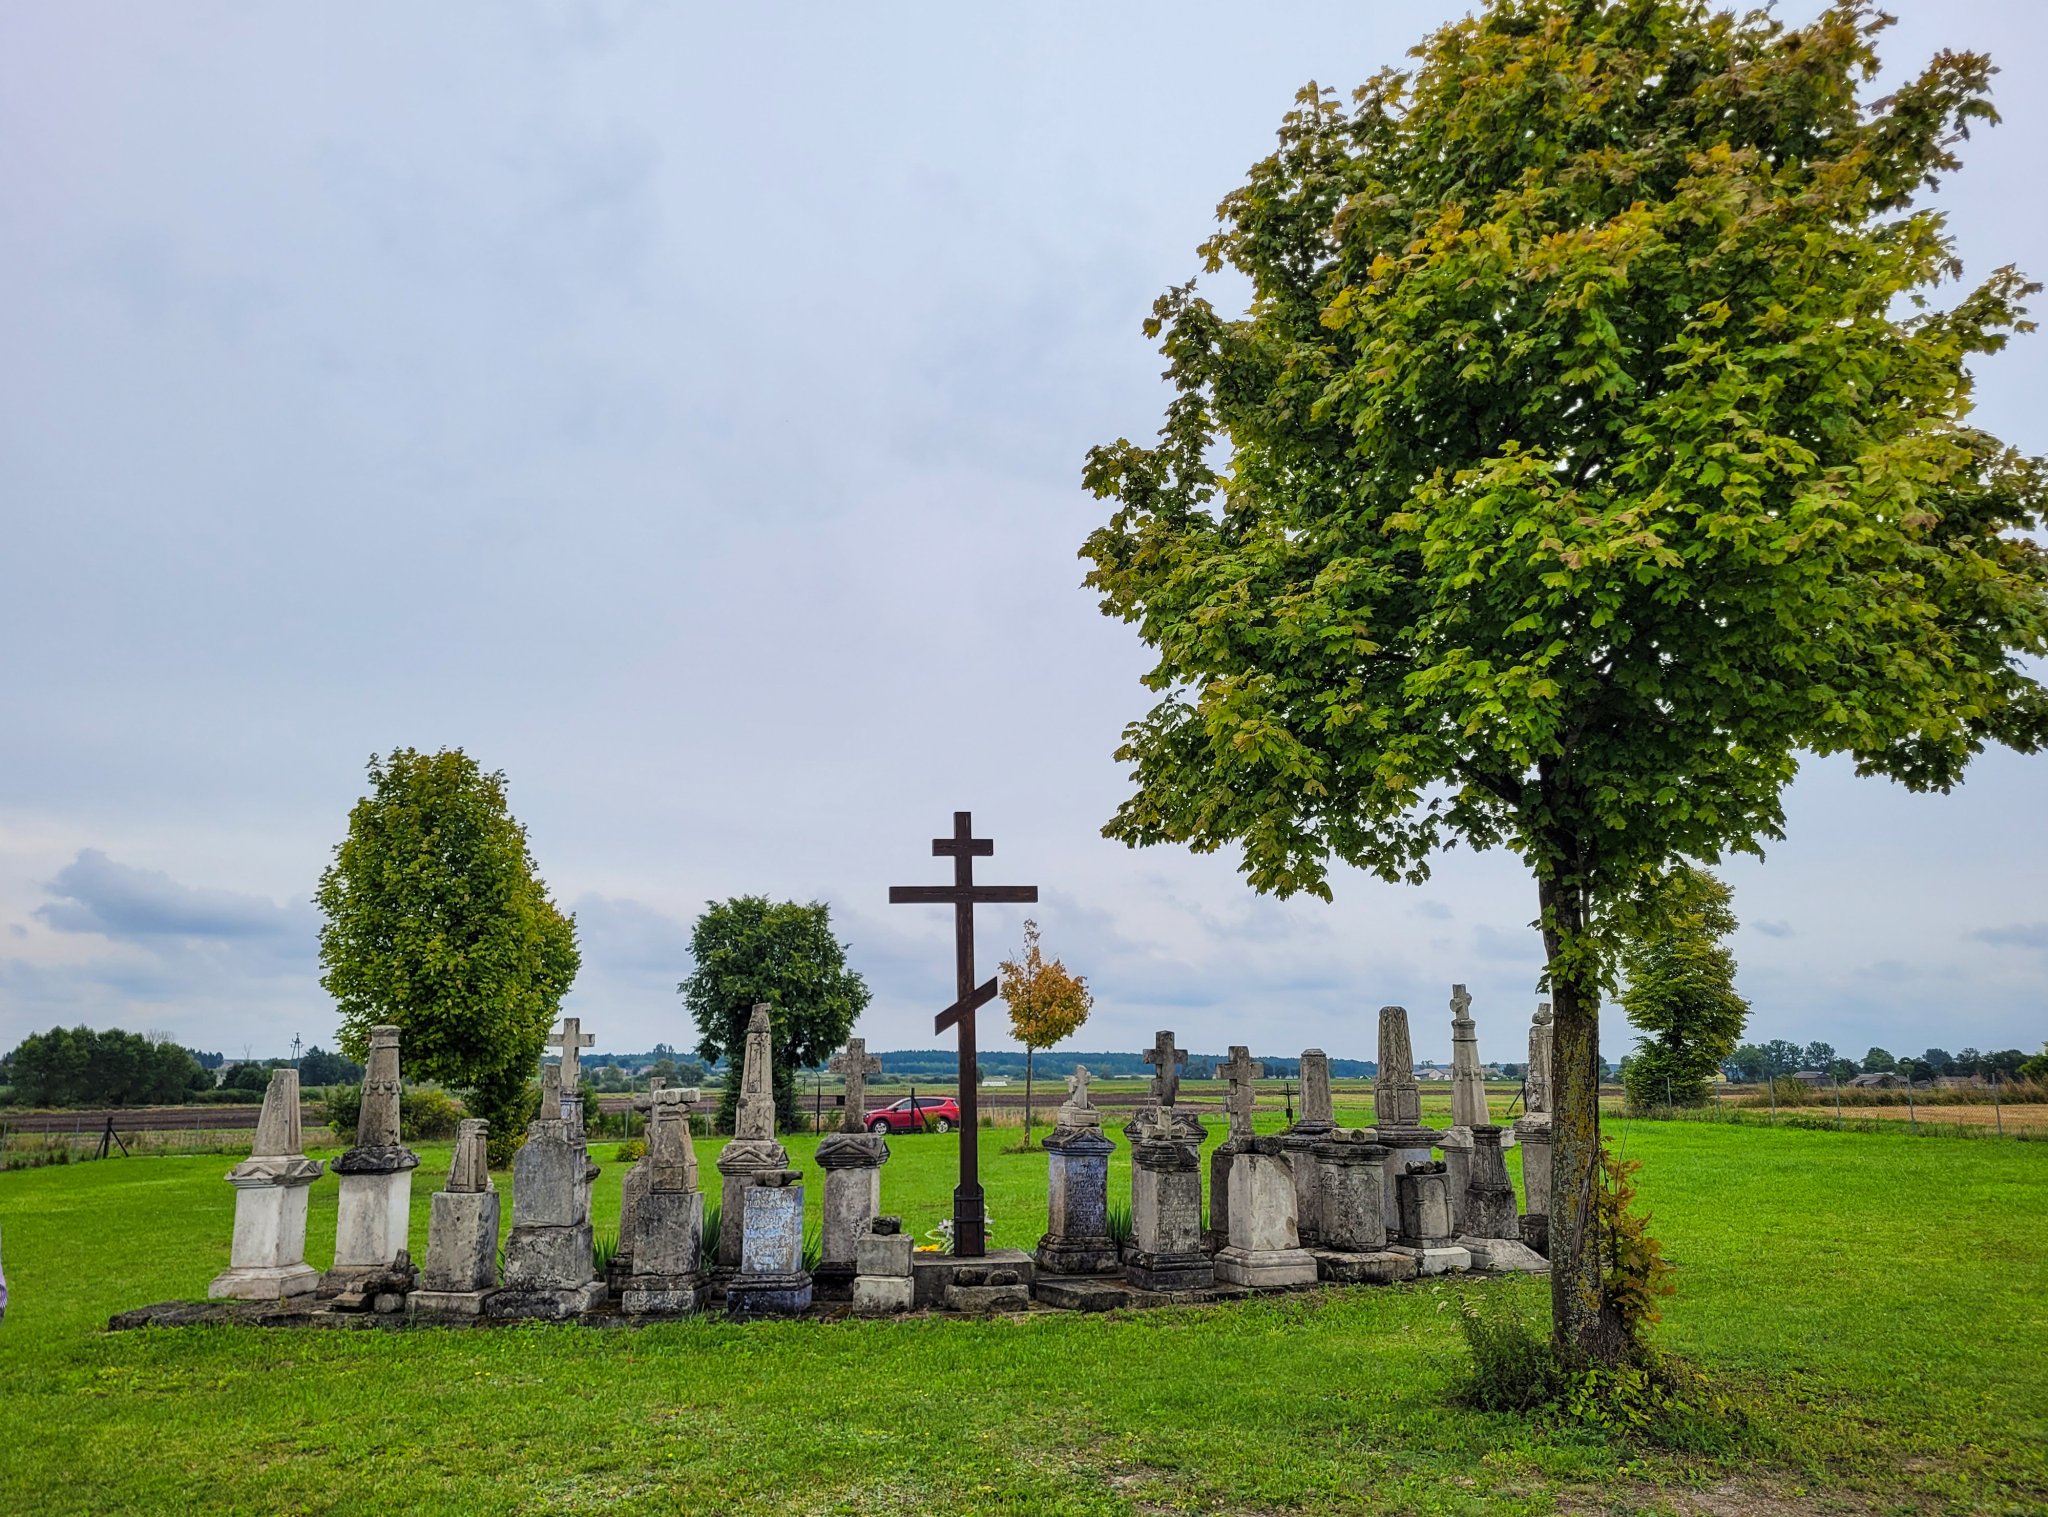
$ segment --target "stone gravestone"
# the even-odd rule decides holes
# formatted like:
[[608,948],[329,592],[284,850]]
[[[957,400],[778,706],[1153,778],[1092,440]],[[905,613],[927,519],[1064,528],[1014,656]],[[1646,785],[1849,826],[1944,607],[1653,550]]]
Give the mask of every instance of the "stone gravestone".
[[847,1088],[841,1130],[819,1140],[815,1159],[825,1172],[821,1261],[813,1284],[819,1300],[850,1301],[858,1268],[859,1241],[871,1234],[873,1220],[879,1213],[880,1169],[891,1153],[884,1138],[863,1129],[865,1077],[881,1071],[880,1061],[866,1052],[865,1039],[854,1038],[828,1064],[843,1076]]
[[1468,1129],[1491,1122],[1479,1057],[1475,1023],[1470,1014],[1471,999],[1464,984],[1455,984],[1452,993],[1452,1126]]
[[1227,1136],[1210,1154],[1210,1217],[1206,1240],[1212,1252],[1226,1246],[1229,1241],[1229,1175],[1233,1160],[1254,1137],[1255,1081],[1263,1075],[1263,1064],[1251,1059],[1246,1045],[1231,1045],[1228,1059],[1216,1069],[1227,1081],[1225,1104]]
[[1547,1256],[1552,1164],[1552,1122],[1549,1098],[1552,1086],[1552,1011],[1549,1003],[1540,1003],[1529,1033],[1526,1112],[1514,1125],[1515,1137],[1523,1149],[1524,1215],[1521,1221],[1522,1242],[1538,1254]]
[[564,1017],[560,1031],[549,1034],[548,1045],[560,1048],[561,1115],[564,1120],[580,1126],[583,1114],[581,1107],[580,1054],[582,1049],[594,1046],[594,1035],[581,1032],[579,1018]]
[[702,1281],[702,1205],[686,1109],[678,1099],[651,1103],[647,1141],[648,1181],[628,1224],[622,1220],[621,1248],[630,1247],[632,1264],[620,1294],[620,1309],[627,1315],[679,1315],[697,1309]]
[[596,1276],[590,1212],[590,1188],[599,1170],[589,1161],[580,1126],[565,1116],[561,1065],[543,1065],[540,1113],[527,1127],[527,1140],[515,1156],[513,1174],[513,1226],[505,1244],[504,1287],[484,1302],[485,1317],[562,1319],[592,1310],[604,1301],[608,1288]]
[[1181,1291],[1209,1289],[1214,1283],[1214,1267],[1203,1247],[1199,1143],[1158,1134],[1167,1128],[1142,1128],[1132,1143],[1132,1236],[1123,1256],[1125,1277],[1132,1285],[1145,1290]]
[[1153,1105],[1131,1125],[1148,1125],[1159,1135],[1193,1140],[1199,1144],[1207,1135],[1197,1119],[1175,1110],[1181,1068],[1187,1061],[1187,1051],[1176,1047],[1174,1035],[1169,1029],[1156,1033],[1154,1046],[1143,1053],[1143,1061],[1156,1067],[1150,1090]]
[[411,1277],[395,1282],[386,1277],[412,1274],[409,1260],[402,1271],[397,1268],[401,1257],[408,1255],[412,1172],[419,1162],[417,1154],[402,1146],[400,1123],[399,1027],[379,1026],[371,1029],[368,1062],[362,1087],[355,1145],[333,1161],[332,1170],[340,1178],[334,1263],[322,1279],[321,1294],[334,1295],[372,1285],[396,1284],[399,1295],[417,1286]]
[[1548,1269],[1547,1262],[1521,1242],[1515,1193],[1506,1171],[1501,1142],[1502,1128],[1489,1123],[1472,1127],[1473,1154],[1463,1228],[1456,1242],[1470,1253],[1474,1268],[1498,1271],[1542,1272]]
[[462,1119],[446,1186],[431,1197],[426,1269],[420,1286],[408,1299],[413,1312],[476,1316],[497,1283],[496,1257],[499,1233],[500,1199],[489,1174],[487,1159],[488,1122],[481,1119]]
[[867,1316],[893,1314],[909,1310],[913,1301],[912,1265],[913,1239],[901,1230],[900,1218],[878,1216],[871,1221],[869,1232],[856,1243],[856,1275],[853,1285],[852,1302],[854,1314]]
[[1414,1256],[1419,1274],[1428,1275],[1467,1270],[1471,1264],[1470,1252],[1455,1244],[1446,1165],[1426,1160],[1407,1163],[1397,1178],[1398,1210],[1401,1219],[1399,1233],[1391,1248]]
[[1301,1117],[1281,1138],[1296,1183],[1298,1229],[1303,1246],[1313,1246],[1320,1236],[1318,1167],[1314,1152],[1317,1143],[1335,1129],[1328,1056],[1320,1049],[1303,1050],[1300,1060]]
[[1420,1094],[1414,1071],[1406,1009],[1397,1005],[1379,1009],[1378,1064],[1373,1093],[1377,1142],[1388,1150],[1384,1186],[1388,1232],[1399,1231],[1398,1180],[1408,1164],[1429,1161],[1439,1135],[1420,1122]]
[[230,1170],[225,1179],[237,1189],[230,1268],[209,1282],[208,1297],[260,1300],[282,1300],[315,1292],[321,1275],[303,1261],[309,1186],[323,1173],[323,1165],[303,1155],[297,1069],[279,1068],[271,1072],[250,1157]]
[[1335,1130],[1317,1142],[1318,1212],[1322,1222],[1322,1238],[1314,1253],[1320,1279],[1338,1283],[1388,1283],[1415,1278],[1418,1263],[1412,1256],[1389,1250],[1382,1191],[1387,1153],[1365,1129]]
[[[653,1161],[651,1151],[643,1152],[628,1171],[622,1183],[619,1246],[613,1258],[608,1282],[614,1292],[623,1289],[625,1278],[632,1273],[631,1241],[638,1204],[651,1187]],[[651,1140],[654,1115],[660,1107],[674,1106],[682,1115],[689,1190],[698,1190],[698,1173],[693,1146],[689,1145],[689,1109],[701,1097],[698,1088],[669,1088],[661,1077],[651,1077],[649,1092],[634,1099],[634,1108],[648,1114],[643,1136]]]
[[738,1272],[726,1283],[725,1298],[726,1311],[737,1319],[799,1315],[810,1309],[814,1285],[803,1264],[803,1189],[801,1171],[786,1169],[773,1174],[758,1174],[741,1192],[741,1254]]
[[722,1178],[720,1219],[716,1258],[721,1275],[741,1267],[745,1221],[744,1191],[757,1185],[781,1188],[784,1183],[778,1177],[789,1170],[788,1153],[776,1139],[772,1080],[771,1017],[768,1003],[753,1005],[743,1051],[741,1092],[736,1113],[734,1134],[715,1162]]
[[1277,1288],[1314,1283],[1317,1277],[1316,1259],[1300,1246],[1295,1213],[1296,1194],[1292,1166],[1279,1137],[1245,1138],[1229,1170],[1229,1242],[1214,1258],[1215,1276],[1227,1283],[1255,1288]]
[[1115,1146],[1102,1132],[1101,1114],[1086,1094],[1090,1076],[1083,1065],[1067,1079],[1068,1098],[1058,1109],[1054,1130],[1043,1144],[1049,1158],[1048,1227],[1034,1255],[1038,1269],[1050,1276],[1112,1275],[1121,1269],[1119,1251],[1109,1232],[1107,1190],[1108,1162]]

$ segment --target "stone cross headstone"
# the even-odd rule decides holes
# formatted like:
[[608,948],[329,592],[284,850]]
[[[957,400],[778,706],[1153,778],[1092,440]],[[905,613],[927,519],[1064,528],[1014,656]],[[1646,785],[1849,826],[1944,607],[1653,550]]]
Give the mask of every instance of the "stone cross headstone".
[[1092,1077],[1085,1066],[1076,1066],[1074,1072],[1066,1078],[1067,1099],[1058,1109],[1055,1121],[1056,1129],[1067,1130],[1099,1129],[1102,1124],[1101,1112],[1089,1100],[1088,1089]]
[[1420,1094],[1414,1074],[1406,1009],[1399,1006],[1384,1006],[1379,1012],[1378,1069],[1374,1083],[1374,1109],[1376,1125],[1380,1128],[1413,1129],[1420,1127]]
[[1471,999],[1464,984],[1455,984],[1452,989],[1452,1126],[1468,1129],[1490,1122],[1483,1077],[1481,1073],[1475,1024],[1470,1014]]
[[590,1161],[581,1127],[565,1114],[571,1098],[562,1097],[563,1065],[542,1065],[542,1103],[513,1162],[513,1224],[504,1246],[504,1287],[487,1298],[482,1309],[486,1317],[564,1319],[593,1309],[607,1298],[607,1285],[596,1276],[590,1211],[591,1186],[599,1171]]
[[845,1086],[844,1107],[841,1130],[848,1133],[864,1131],[866,1077],[882,1072],[880,1059],[868,1054],[864,1037],[849,1038],[845,1049],[828,1060],[828,1067],[841,1075]]
[[594,1045],[594,1035],[582,1033],[579,1018],[564,1017],[560,1031],[550,1034],[548,1044],[561,1050],[559,1079],[561,1099],[560,1107],[563,1120],[576,1120],[572,1115],[572,1102],[580,1112],[580,1051]]
[[1226,1078],[1229,1087],[1225,1102],[1230,1141],[1242,1144],[1253,1136],[1253,1115],[1255,1104],[1254,1082],[1264,1075],[1263,1063],[1250,1058],[1247,1045],[1231,1045],[1229,1059],[1217,1069]]
[[1174,1034],[1168,1029],[1157,1032],[1154,1046],[1143,1053],[1143,1061],[1155,1067],[1155,1073],[1151,1080],[1150,1093],[1161,1118],[1162,1127],[1170,1122],[1180,1082],[1180,1068],[1187,1062],[1187,1052],[1175,1046]]

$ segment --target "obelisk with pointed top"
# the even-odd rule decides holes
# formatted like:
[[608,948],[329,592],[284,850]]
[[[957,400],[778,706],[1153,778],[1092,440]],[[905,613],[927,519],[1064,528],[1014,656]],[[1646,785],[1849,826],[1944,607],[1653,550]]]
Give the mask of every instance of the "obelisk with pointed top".
[[1470,1013],[1471,998],[1464,984],[1453,984],[1450,1005],[1452,1016],[1452,1126],[1468,1130],[1491,1122],[1479,1060],[1476,1027]]
[[993,856],[993,840],[972,837],[971,812],[956,811],[952,837],[933,839],[932,854],[954,860],[954,883],[950,886],[891,886],[889,892],[890,904],[948,904],[954,906],[956,949],[956,1000],[934,1020],[936,1033],[957,1027],[959,1052],[960,1176],[954,1199],[953,1256],[978,1259],[986,1254],[985,1201],[978,1174],[978,1114],[974,1012],[997,995],[997,982],[993,979],[976,986],[974,962],[973,909],[976,904],[1036,903],[1037,886],[977,886],[973,879],[973,858]]

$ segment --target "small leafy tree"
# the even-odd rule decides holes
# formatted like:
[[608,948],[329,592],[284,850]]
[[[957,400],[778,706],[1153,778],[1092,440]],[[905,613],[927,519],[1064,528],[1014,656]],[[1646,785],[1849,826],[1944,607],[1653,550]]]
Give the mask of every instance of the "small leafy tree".
[[1861,1064],[1861,1072],[1870,1073],[1891,1073],[1897,1070],[1898,1062],[1889,1052],[1879,1047],[1874,1046],[1867,1051]]
[[1001,993],[1008,1006],[1013,1033],[1027,1049],[1025,1146],[1031,1144],[1033,1081],[1033,1063],[1036,1050],[1054,1045],[1069,1036],[1085,1022],[1094,1002],[1085,979],[1068,972],[1061,960],[1044,960],[1037,923],[1027,918],[1024,924],[1025,947],[1021,960],[1005,960],[1000,963]]
[[1624,1335],[1598,1266],[1598,1008],[1630,905],[1675,863],[1759,850],[1782,833],[1784,791],[1803,753],[1851,754],[1860,772],[1945,791],[1989,743],[2035,752],[2048,740],[2048,699],[2026,661],[2048,652],[2048,554],[2028,536],[2044,504],[2043,467],[1972,424],[1973,364],[2023,329],[2030,284],[2010,267],[1936,308],[1937,288],[1961,272],[1940,213],[1915,201],[1959,166],[1958,139],[1993,115],[1985,56],[1947,50],[1882,100],[1861,100],[1885,21],[1866,0],[1839,0],[1805,27],[1688,0],[1492,0],[1421,44],[1412,73],[1383,72],[1343,102],[1312,84],[1247,182],[1224,198],[1205,258],[1250,280],[1249,310],[1233,319],[1182,285],[1152,315],[1174,390],[1156,446],[1120,439],[1090,453],[1084,483],[1116,505],[1083,549],[1105,612],[1133,623],[1159,657],[1145,682],[1159,702],[1124,735],[1135,788],[1105,830],[1128,843],[1238,848],[1255,889],[1327,896],[1333,858],[1397,882],[1421,880],[1441,847],[1512,848],[1531,870],[1555,1019],[1552,1300],[1556,1337],[1598,1358],[1619,1354]]
[[524,829],[508,812],[503,772],[486,773],[459,748],[426,755],[408,747],[369,762],[370,793],[358,802],[314,898],[325,917],[320,938],[323,983],[341,1010],[340,1048],[353,1061],[366,1059],[370,1028],[387,1023],[401,1028],[404,1071],[465,1090],[469,1112],[490,1122],[490,1162],[508,1163],[532,1110],[530,1082],[546,1038],[580,965],[573,918],[558,911],[537,872]]
[[1706,870],[1681,864],[1661,886],[1655,916],[1624,942],[1619,958],[1627,982],[1620,999],[1631,1023],[1644,1034],[1623,1070],[1627,1102],[1636,1109],[1665,1104],[1693,1106],[1707,1102],[1712,1075],[1734,1051],[1747,1018],[1748,1004],[1734,989],[1735,957],[1723,940],[1737,927],[1728,886]]
[[872,996],[862,977],[847,967],[844,947],[833,934],[826,903],[772,902],[761,896],[745,896],[708,904],[692,929],[691,950],[694,968],[677,988],[700,1033],[697,1052],[707,1060],[725,1059],[729,1065],[719,1112],[719,1126],[730,1131],[736,1112],[746,1032],[753,1004],[765,1002],[771,1006],[772,1074],[778,1124],[787,1129],[799,1124],[794,1073],[822,1064],[844,1040]]

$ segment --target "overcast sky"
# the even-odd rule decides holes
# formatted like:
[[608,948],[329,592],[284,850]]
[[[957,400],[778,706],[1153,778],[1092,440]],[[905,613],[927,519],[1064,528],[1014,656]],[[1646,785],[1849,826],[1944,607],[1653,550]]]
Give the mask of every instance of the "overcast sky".
[[[1306,79],[1351,87],[1462,7],[1436,4],[875,6],[65,4],[0,10],[0,1047],[55,1023],[120,1024],[238,1055],[333,1041],[309,898],[376,751],[456,745],[504,772],[549,887],[578,917],[584,967],[571,1003],[606,1049],[695,1042],[676,998],[691,920],[707,899],[749,892],[824,901],[875,997],[859,1028],[874,1047],[933,1046],[930,1015],[953,997],[948,912],[886,905],[887,886],[945,878],[928,845],[963,807],[997,846],[983,879],[1041,885],[1044,939],[1099,995],[1075,1046],[1139,1048],[1164,1026],[1196,1048],[1373,1056],[1375,1008],[1407,1004],[1420,1057],[1448,1057],[1450,984],[1469,983],[1486,1057],[1520,1058],[1540,960],[1531,883],[1513,856],[1452,854],[1421,889],[1339,875],[1335,904],[1256,897],[1227,858],[1124,849],[1098,835],[1125,786],[1111,750],[1146,702],[1143,648],[1081,589],[1076,547],[1103,509],[1078,487],[1087,447],[1158,426],[1162,362],[1138,329],[1155,294],[1197,271],[1194,248]],[[1731,868],[1751,1035],[1906,1050],[2040,1045],[2048,1029],[2048,760],[1992,754],[1946,799],[1810,764],[1790,795],[1788,841]],[[1896,0],[1895,69],[1949,45],[1993,52],[2005,124],[1968,144],[1966,172],[1941,196],[1973,278],[2006,261],[2048,274],[2039,166],[2047,136],[2048,13],[2029,5]],[[2047,450],[2048,336],[1982,364],[1982,421],[2028,452]],[[983,945],[1014,947],[1024,911],[984,912]],[[1631,1034],[1610,1010],[1602,1046],[1619,1057]]]

